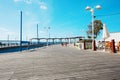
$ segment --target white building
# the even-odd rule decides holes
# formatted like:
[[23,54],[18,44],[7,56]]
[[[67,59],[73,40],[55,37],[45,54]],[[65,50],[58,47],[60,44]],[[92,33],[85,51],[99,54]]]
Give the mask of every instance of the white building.
[[114,33],[110,33],[110,37],[104,40],[107,41],[112,41],[110,40],[114,39],[116,44],[120,41],[120,32],[112,32]]

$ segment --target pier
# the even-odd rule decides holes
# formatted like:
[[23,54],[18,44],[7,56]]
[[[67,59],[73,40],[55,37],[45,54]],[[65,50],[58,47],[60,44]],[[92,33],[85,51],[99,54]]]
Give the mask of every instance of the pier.
[[1,54],[0,57],[0,80],[120,80],[120,63],[119,65],[120,59],[120,54],[109,54],[106,52],[102,52],[87,50],[80,50],[72,46],[67,46],[55,45],[51,45],[53,46],[38,48],[26,51],[11,53],[13,54]]
[[71,43],[71,40],[73,40],[72,43],[76,43],[76,40],[80,41],[81,40],[85,38],[84,36],[78,36],[76,37],[72,37],[60,38],[31,38],[30,41],[31,44],[33,40],[37,40],[38,44],[40,41],[41,40],[46,40],[46,43],[51,40],[52,40],[53,44],[55,43],[55,40],[59,40],[59,44],[60,43],[64,42]]
[[[26,50],[35,48],[42,47],[50,45],[61,44],[65,43],[68,44],[79,42],[81,40],[85,38],[82,36],[76,36],[78,37],[73,37],[59,38],[32,38],[28,40],[30,41],[26,41],[12,40],[0,40],[0,53],[17,52],[16,51]],[[44,42],[42,41],[40,40],[44,40]]]

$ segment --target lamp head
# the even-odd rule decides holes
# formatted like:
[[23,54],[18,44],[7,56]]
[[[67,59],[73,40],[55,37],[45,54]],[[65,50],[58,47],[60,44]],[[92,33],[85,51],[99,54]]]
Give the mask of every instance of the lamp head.
[[98,9],[101,9],[101,7],[102,6],[98,5],[97,4],[96,9],[100,10]]
[[90,10],[92,9],[88,6],[84,9],[89,10]]

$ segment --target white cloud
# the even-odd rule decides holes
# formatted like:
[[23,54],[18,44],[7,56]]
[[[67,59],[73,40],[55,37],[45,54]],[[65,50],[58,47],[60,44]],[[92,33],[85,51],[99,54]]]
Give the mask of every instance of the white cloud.
[[32,0],[25,0],[23,1],[27,4],[32,4]]
[[27,4],[32,4],[32,0],[12,0],[17,3],[18,2],[23,2]]
[[48,7],[44,5],[40,5],[40,9],[45,10],[49,9],[48,8]]
[[40,4],[40,9],[43,10],[47,10],[48,8],[46,3],[44,2],[38,2],[39,6]]
[[21,0],[14,0],[14,2],[19,2],[23,0]]
[[42,2],[38,0],[13,0],[15,3],[20,2],[27,3],[25,4],[29,4],[36,3],[34,4],[39,5],[41,10],[47,10],[48,8],[46,3],[44,2]]

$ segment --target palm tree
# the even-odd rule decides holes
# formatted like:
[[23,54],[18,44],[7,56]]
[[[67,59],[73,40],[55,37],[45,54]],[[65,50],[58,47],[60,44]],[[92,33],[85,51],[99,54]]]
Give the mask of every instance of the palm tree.
[[[98,38],[96,37],[101,33],[99,32],[103,29],[103,25],[101,21],[101,20],[95,20],[94,23],[94,38]],[[88,38],[91,38],[92,36],[92,26],[91,22],[88,26],[88,29],[87,34]]]

